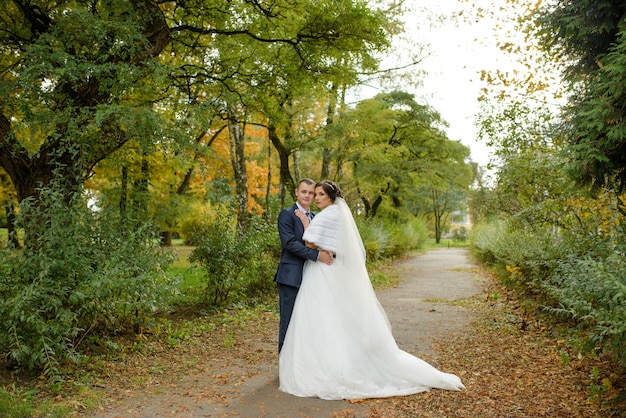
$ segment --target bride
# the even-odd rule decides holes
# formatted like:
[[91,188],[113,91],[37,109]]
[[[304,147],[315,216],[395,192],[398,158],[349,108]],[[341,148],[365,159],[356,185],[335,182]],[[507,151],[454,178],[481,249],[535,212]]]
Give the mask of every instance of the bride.
[[310,222],[304,214],[298,214],[305,227],[304,239],[308,245],[336,253],[336,261],[331,265],[306,261],[303,273],[303,280],[279,358],[279,370],[280,390],[300,397],[317,397],[330,400],[372,398],[414,394],[436,388],[459,391],[465,387],[458,377],[438,370],[424,361],[400,349],[395,342],[388,319],[373,290],[365,265],[365,250],[354,220],[338,186],[330,181],[322,181],[315,186],[315,203],[322,211]]

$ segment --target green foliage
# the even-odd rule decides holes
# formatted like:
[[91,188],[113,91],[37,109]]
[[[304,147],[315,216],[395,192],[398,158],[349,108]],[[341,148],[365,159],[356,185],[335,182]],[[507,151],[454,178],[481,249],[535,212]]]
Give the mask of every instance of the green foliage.
[[616,183],[622,190],[626,185],[626,161],[623,157],[626,153],[626,131],[623,117],[626,106],[624,99],[626,86],[623,82],[626,71],[626,35],[624,24],[626,12],[621,2],[576,0],[544,6],[539,14],[538,38],[545,49],[569,64],[565,74],[571,93],[564,117],[563,132],[568,141],[569,173],[581,183],[590,184],[596,189],[601,189],[607,183]]
[[428,231],[424,221],[419,218],[413,218],[401,221],[392,221],[380,219],[358,220],[358,226],[364,245],[368,262],[373,261],[395,258],[416,249],[422,248],[428,237]]
[[[580,327],[589,338],[583,347],[591,351],[610,351],[621,364],[626,364],[624,351],[626,319],[623,308],[624,292],[623,243],[626,237],[620,226],[624,221],[624,212],[619,210],[614,187],[624,180],[624,92],[624,38],[616,29],[616,23],[624,13],[623,7],[608,3],[575,1],[551,5],[544,22],[554,26],[543,33],[560,45],[563,55],[572,59],[569,75],[573,94],[564,115],[546,106],[531,107],[527,101],[512,100],[508,106],[495,106],[493,114],[484,111],[480,117],[481,134],[495,150],[499,165],[494,189],[482,195],[481,221],[489,220],[488,224],[473,227],[471,248],[477,258],[495,267],[505,282],[531,294],[551,312],[565,317]],[[594,199],[590,199],[580,187],[580,183],[593,183],[596,187]]]
[[575,0],[558,2],[558,5],[545,6],[539,13],[539,25],[537,29],[546,49],[556,49],[561,54],[567,57],[570,64],[570,74],[585,74],[597,69],[597,58],[607,52],[613,46],[617,36],[623,28],[624,8],[620,2]]
[[456,241],[458,241],[465,242],[468,238],[468,233],[467,229],[463,226],[461,226],[453,231],[452,235],[452,239]]
[[192,264],[202,267],[205,273],[205,285],[204,300],[214,305],[222,305],[234,299],[239,300],[247,296],[265,293],[271,285],[273,289],[273,274],[280,251],[275,230],[262,222],[252,223],[248,230],[242,231],[237,228],[228,208],[224,206],[213,209],[211,218],[205,219],[199,227],[193,238],[197,245],[190,255],[189,260]]
[[626,76],[626,32],[621,32],[616,41],[617,43],[608,53],[597,58],[601,61],[601,67],[587,82],[587,93],[585,98],[571,104],[567,112],[574,128],[569,128],[570,144],[568,151],[570,158],[569,173],[580,182],[592,184],[596,190],[602,188],[607,182],[623,189],[626,187],[626,162],[623,157],[626,153],[626,124],[623,120],[626,104],[623,97],[626,91],[623,81]]
[[568,251],[567,245],[554,245],[558,238],[548,229],[519,229],[504,222],[500,221],[478,228],[473,236],[473,253],[482,261],[514,269],[508,278],[514,283],[530,290],[537,291],[542,281],[554,267],[558,259]]
[[601,236],[573,234],[573,230],[560,230],[553,228],[520,228],[520,224],[500,221],[475,228],[472,235],[472,252],[480,260],[499,268],[504,281],[540,298],[547,311],[573,320],[589,334],[588,343],[582,346],[589,351],[609,351],[620,364],[626,366],[626,352],[623,348],[626,341],[626,260],[623,249],[626,235],[622,226],[612,229],[612,237],[608,241]]
[[45,209],[38,205],[29,205],[30,200],[23,202],[19,220],[29,232],[30,245],[21,252],[4,250],[0,265],[0,317],[2,321],[0,336],[0,351],[21,365],[31,368],[42,368],[48,376],[59,372],[58,366],[65,360],[76,361],[80,355],[80,346],[86,336],[93,333],[121,331],[132,326],[136,328],[150,320],[153,313],[164,307],[171,285],[163,271],[172,258],[158,251],[158,239],[147,225],[138,225],[134,231],[124,230],[115,215],[104,208],[99,212],[92,212],[77,193],[67,199],[64,194],[48,189],[42,189],[40,201],[45,203]]
[[178,231],[185,245],[197,245],[199,241],[204,219],[212,217],[211,207],[195,204],[189,206],[186,211],[178,220]]
[[[469,149],[457,141],[448,140],[443,131],[445,123],[434,109],[416,102],[413,95],[402,91],[393,91],[362,101],[353,109],[344,109],[334,123],[331,133],[338,137],[338,147],[334,154],[339,168],[344,165],[351,176],[340,180],[345,190],[351,188],[358,191],[358,199],[367,218],[374,218],[393,211],[401,215],[419,213],[414,208],[424,200],[416,191],[420,188],[455,189],[464,191],[471,182],[471,169],[465,160],[469,155]],[[355,182],[353,187],[348,181]],[[349,168],[345,162],[350,161]]]
[[[597,253],[591,253],[582,258],[570,257],[560,262],[558,267],[548,285],[548,290],[559,302],[559,306],[553,307],[549,311],[575,319],[592,330],[588,347],[593,350],[608,351],[614,355],[622,366],[626,366],[626,351],[624,347],[626,340],[626,258],[623,252],[615,251],[605,258],[599,257]],[[622,233],[622,238],[626,239],[626,235]]]

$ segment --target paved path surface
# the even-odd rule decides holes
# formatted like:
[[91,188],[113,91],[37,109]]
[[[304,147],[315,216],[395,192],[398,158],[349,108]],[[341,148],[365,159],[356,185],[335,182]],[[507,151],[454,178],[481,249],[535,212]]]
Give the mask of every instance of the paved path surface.
[[[400,282],[397,287],[379,292],[378,296],[389,317],[398,345],[404,350],[412,353],[437,366],[436,353],[432,351],[431,345],[435,337],[462,330],[473,319],[467,311],[448,302],[473,296],[482,290],[476,267],[469,263],[466,249],[449,248],[433,250],[399,264]],[[197,403],[182,416],[201,417],[327,417],[337,413],[343,416],[365,416],[367,406],[343,401],[331,401],[309,398],[300,398],[285,394],[278,390],[277,358],[275,363],[255,365],[257,374],[238,388],[239,396],[231,400],[228,407]],[[135,409],[136,414],[126,415],[113,411],[96,417],[102,418],[127,417],[147,418],[176,416],[167,411],[157,411],[146,404],[146,408]],[[163,402],[163,397],[184,397],[185,393],[172,393],[146,398],[144,402],[158,404]]]

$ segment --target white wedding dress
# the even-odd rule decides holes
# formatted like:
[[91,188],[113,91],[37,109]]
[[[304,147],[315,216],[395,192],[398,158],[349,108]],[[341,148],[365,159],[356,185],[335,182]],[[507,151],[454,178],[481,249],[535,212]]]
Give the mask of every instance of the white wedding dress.
[[304,234],[305,240],[337,253],[337,258],[332,265],[309,261],[305,264],[302,283],[279,358],[279,370],[280,390],[300,397],[317,397],[330,400],[386,397],[413,394],[435,388],[460,391],[464,386],[456,375],[442,372],[420,359],[400,349],[395,342],[388,319],[373,290],[365,265],[365,253],[361,239],[349,209],[344,200],[338,197],[335,202],[317,214]]

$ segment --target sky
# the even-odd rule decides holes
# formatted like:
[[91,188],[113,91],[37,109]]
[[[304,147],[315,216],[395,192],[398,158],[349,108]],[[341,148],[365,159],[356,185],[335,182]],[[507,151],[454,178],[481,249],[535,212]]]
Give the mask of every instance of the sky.
[[[429,42],[428,55],[420,62],[419,69],[427,72],[420,87],[407,87],[407,91],[414,94],[417,102],[427,104],[436,110],[449,125],[445,130],[449,139],[458,140],[470,147],[472,160],[483,166],[488,165],[490,158],[490,149],[485,143],[477,140],[477,129],[475,125],[475,116],[479,109],[479,103],[477,99],[484,84],[480,79],[480,70],[492,70],[505,68],[511,64],[506,56],[496,46],[495,20],[489,18],[473,19],[469,10],[484,3],[484,7],[489,8],[493,0],[471,0],[470,4],[456,0],[407,0],[407,3],[413,10],[405,15],[406,33],[418,43]],[[398,63],[398,57],[393,57],[387,63],[388,67]],[[434,17],[440,15],[446,18],[441,23],[435,23]],[[503,17],[498,19],[498,23],[502,23]]]
[[489,163],[491,150],[485,143],[477,138],[478,130],[475,125],[475,117],[479,110],[479,101],[480,89],[487,85],[479,79],[481,70],[494,71],[498,69],[505,71],[512,69],[515,64],[497,46],[496,42],[499,34],[496,30],[497,24],[503,25],[507,17],[502,13],[496,22],[492,17],[475,18],[469,10],[478,6],[494,10],[491,0],[473,0],[470,5],[454,0],[413,0],[416,9],[414,13],[423,16],[425,12],[448,17],[461,16],[456,19],[446,19],[439,27],[431,28],[418,24],[424,19],[414,19],[407,15],[407,32],[414,33],[418,40],[423,39],[431,43],[430,54],[423,63],[427,73],[423,87],[416,93],[428,104],[438,111],[450,126],[445,130],[450,139],[457,140],[470,147],[472,160],[484,166]]
[[[489,69],[496,58],[497,50],[491,30],[491,22],[484,20],[474,21],[471,25],[462,21],[448,21],[437,28],[421,28],[417,26],[419,19],[407,23],[407,31],[415,31],[417,37],[427,39],[431,45],[430,54],[422,63],[423,67],[427,72],[423,86],[415,92],[416,98],[420,98],[439,112],[450,125],[445,131],[450,139],[457,140],[470,147],[472,160],[484,166],[489,162],[489,148],[482,142],[477,141],[477,130],[474,124],[474,117],[478,111],[480,88],[484,85],[480,80],[480,70]],[[429,2],[419,1],[430,11],[448,16],[458,14],[462,7],[457,0],[433,0]]]

